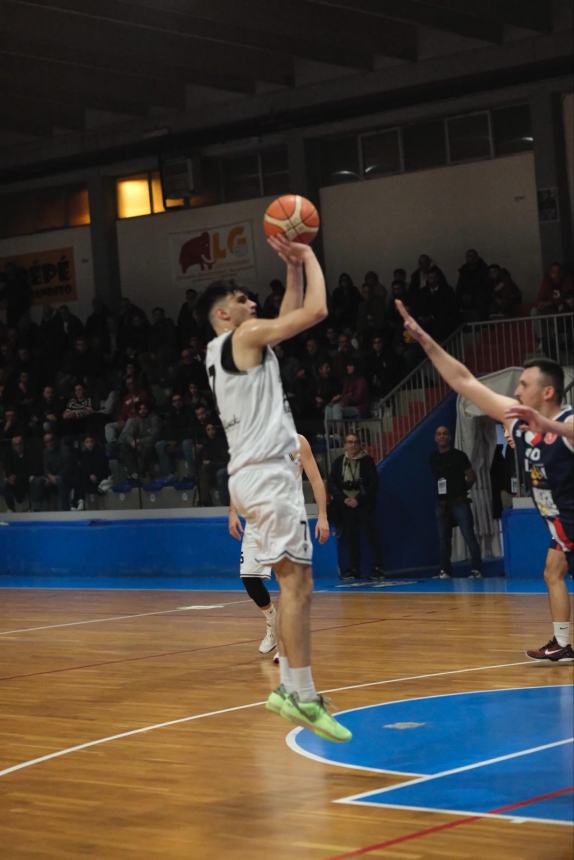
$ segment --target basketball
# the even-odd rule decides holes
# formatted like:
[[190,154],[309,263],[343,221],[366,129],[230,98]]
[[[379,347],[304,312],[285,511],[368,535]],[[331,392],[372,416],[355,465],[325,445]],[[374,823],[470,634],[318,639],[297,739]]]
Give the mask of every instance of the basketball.
[[299,195],[288,194],[277,198],[269,205],[264,214],[263,225],[266,236],[284,235],[288,240],[306,244],[310,244],[318,233],[320,222],[319,214],[315,206],[307,199]]

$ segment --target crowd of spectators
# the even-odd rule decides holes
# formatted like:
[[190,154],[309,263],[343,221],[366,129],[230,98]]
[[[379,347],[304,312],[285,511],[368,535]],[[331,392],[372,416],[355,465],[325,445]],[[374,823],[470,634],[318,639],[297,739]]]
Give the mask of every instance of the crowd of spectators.
[[[3,475],[1,488],[9,508],[27,501],[33,511],[40,509],[51,495],[59,509],[82,508],[87,494],[102,493],[123,481],[137,486],[151,480],[194,484],[200,504],[227,503],[227,448],[209,388],[204,362],[207,334],[195,314],[196,290],[188,289],[176,321],[169,319],[161,306],[153,309],[150,316],[125,297],[116,315],[95,298],[91,315],[83,322],[65,306],[44,305],[39,323],[32,322],[28,313],[12,314],[0,326],[0,453]],[[521,309],[521,292],[505,267],[486,263],[475,250],[468,250],[454,288],[431,257],[423,253],[409,279],[405,268],[395,268],[389,288],[382,284],[377,273],[369,270],[358,288],[349,273],[342,273],[330,295],[330,315],[322,325],[276,348],[285,390],[299,431],[314,439],[328,419],[368,417],[375,402],[385,397],[422,358],[419,346],[407,338],[392,299],[400,297],[429,332],[442,341],[461,323],[516,315]],[[537,314],[572,311],[574,288],[559,264],[552,265],[542,284],[535,308]],[[279,313],[284,289],[281,281],[273,281],[259,314],[272,319]]]

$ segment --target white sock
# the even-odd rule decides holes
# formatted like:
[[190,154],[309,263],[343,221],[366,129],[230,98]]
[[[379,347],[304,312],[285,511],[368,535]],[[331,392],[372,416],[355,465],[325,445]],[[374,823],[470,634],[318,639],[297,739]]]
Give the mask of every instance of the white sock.
[[276,619],[276,611],[275,607],[272,603],[269,608],[261,610],[264,615],[268,624],[274,624]]
[[554,635],[558,644],[562,647],[564,647],[570,644],[570,622],[554,622],[553,625],[554,631]]
[[279,656],[280,676],[280,682],[285,688],[289,694],[294,692],[295,688],[293,684],[292,674],[287,657],[281,655]]
[[313,680],[310,666],[301,668],[291,668],[291,675],[293,684],[298,697],[301,702],[309,702],[317,699],[317,692]]

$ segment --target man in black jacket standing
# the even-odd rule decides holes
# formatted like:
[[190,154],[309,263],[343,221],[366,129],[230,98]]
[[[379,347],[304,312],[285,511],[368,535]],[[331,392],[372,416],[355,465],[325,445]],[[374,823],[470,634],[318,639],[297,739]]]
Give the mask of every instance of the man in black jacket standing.
[[345,453],[332,463],[328,484],[333,501],[335,520],[340,528],[340,537],[348,540],[350,555],[350,567],[341,575],[346,581],[360,578],[360,551],[361,531],[364,530],[371,549],[373,565],[370,581],[378,582],[383,578],[382,553],[375,518],[375,512],[378,484],[378,475],[374,461],[363,449],[357,434],[349,431],[345,438]]

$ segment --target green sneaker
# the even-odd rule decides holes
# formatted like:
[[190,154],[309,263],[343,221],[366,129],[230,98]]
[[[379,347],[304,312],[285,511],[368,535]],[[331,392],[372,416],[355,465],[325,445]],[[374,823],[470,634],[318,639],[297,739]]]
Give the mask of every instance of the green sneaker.
[[283,684],[282,684],[271,692],[265,705],[266,709],[277,715],[282,716],[281,712],[284,704],[288,696],[288,692]]
[[322,738],[337,742],[346,742],[352,740],[352,733],[332,716],[327,709],[325,701],[322,696],[310,702],[300,702],[296,692],[286,697],[280,715],[284,718],[305,728],[309,729]]

